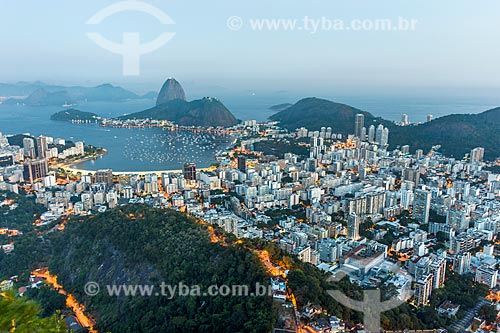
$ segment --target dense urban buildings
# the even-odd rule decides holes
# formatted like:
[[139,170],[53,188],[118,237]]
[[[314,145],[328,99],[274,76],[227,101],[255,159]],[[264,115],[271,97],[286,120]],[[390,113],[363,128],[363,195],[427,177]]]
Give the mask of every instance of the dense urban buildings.
[[[312,131],[302,128],[289,132],[271,123],[246,122],[233,128],[232,132],[241,143],[217,155],[217,165],[197,170],[195,163],[185,162],[181,169],[161,172],[115,173],[110,169],[75,175],[70,173],[62,178],[50,168],[66,156],[80,156],[86,150],[82,141],[63,151],[55,143],[63,140],[42,136],[36,139],[37,155],[33,138],[22,139],[23,148],[10,145],[4,137],[0,137],[1,176],[0,189],[17,192],[28,189],[47,210],[36,223],[42,225],[53,223],[67,214],[82,216],[98,214],[121,205],[139,203],[182,211],[241,239],[256,238],[270,241],[304,262],[331,274],[346,273],[352,282],[361,287],[378,288],[383,285],[391,285],[397,292],[396,296],[420,311],[427,309],[436,290],[446,288],[448,274],[454,274],[494,290],[498,283],[496,236],[500,229],[500,174],[485,170],[484,150],[479,147],[472,150],[468,158],[461,160],[446,157],[434,151],[426,152],[407,145],[388,151],[389,130],[381,125],[373,124],[366,130],[363,117],[358,115],[355,124],[356,134],[346,138],[328,128]],[[263,142],[269,145],[283,141],[302,149],[302,153],[285,152],[274,156],[259,150]],[[281,302],[288,299],[286,291],[286,278],[276,276],[271,279],[274,300]],[[446,303],[440,307],[441,314],[456,313],[457,305]]]

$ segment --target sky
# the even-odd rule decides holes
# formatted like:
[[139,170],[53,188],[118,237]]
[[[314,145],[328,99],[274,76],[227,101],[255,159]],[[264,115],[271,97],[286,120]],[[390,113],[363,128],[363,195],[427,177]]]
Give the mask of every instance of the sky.
[[[52,83],[89,85],[109,82],[144,91],[158,88],[167,77],[175,77],[186,84],[202,89],[224,89],[315,92],[331,91],[367,94],[462,94],[495,95],[500,87],[500,19],[500,2],[496,0],[467,1],[461,0],[301,0],[215,0],[211,1],[191,0],[136,0],[152,5],[170,17],[176,23],[164,25],[156,18],[144,12],[122,12],[109,16],[96,26],[85,23],[101,9],[121,1],[109,0],[46,0],[0,0],[0,82],[34,81],[39,80]],[[164,32],[176,33],[163,47],[140,57],[140,76],[123,76],[122,56],[106,51],[86,36],[87,32],[97,32],[110,41],[121,43],[123,32],[139,32],[142,43],[153,40]],[[385,18],[397,23],[400,18],[416,21],[414,31],[364,31],[319,29],[314,33],[303,25],[305,17],[312,20],[335,20],[349,26],[353,20],[373,22]],[[252,29],[252,20],[281,19],[299,21],[294,31],[282,29],[275,31]]]

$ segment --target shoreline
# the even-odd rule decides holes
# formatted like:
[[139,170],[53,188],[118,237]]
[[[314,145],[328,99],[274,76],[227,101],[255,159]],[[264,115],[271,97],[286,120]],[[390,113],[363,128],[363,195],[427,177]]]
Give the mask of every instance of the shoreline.
[[[111,169],[114,175],[138,175],[143,176],[147,174],[156,174],[160,176],[165,173],[170,173],[179,174],[183,173],[183,169],[142,170],[122,171],[114,171],[112,167],[108,168],[100,168],[97,170],[90,170],[80,166],[85,163],[91,161],[95,161],[103,157],[108,154],[108,150],[104,147],[101,152],[74,160],[55,164],[50,166],[51,168],[60,169],[73,174],[90,175],[94,175],[99,170]],[[234,133],[225,129],[210,128],[175,126],[166,127],[156,126],[141,127],[144,128],[161,128],[162,130],[177,131],[189,131],[194,133],[199,132],[205,132],[228,136],[233,138],[227,141],[234,143],[235,141]],[[211,166],[201,168],[197,168],[197,171],[210,171],[215,169]],[[112,126],[105,126],[102,124],[96,124],[100,127],[108,127],[117,128]],[[215,158],[213,162],[216,162]]]
[[98,155],[87,156],[72,162],[72,163],[69,164],[69,167],[75,167],[86,162],[93,160],[98,160],[96,159],[101,158],[104,156],[108,153],[108,150],[105,148],[101,148],[102,150],[102,152],[97,154]]
[[[181,169],[164,170],[146,171],[113,171],[111,168],[113,175],[138,175],[143,176],[147,174],[156,174],[159,176],[164,173],[174,173],[179,174],[184,171]],[[64,171],[76,174],[89,175],[87,174],[94,175],[98,170],[92,170],[80,169],[72,167],[61,167]],[[197,171],[209,171],[213,170],[212,166],[207,168],[197,168]]]
[[[88,156],[77,160],[70,163],[64,163],[53,165],[57,168],[75,174],[79,173],[83,175],[93,175],[99,170],[89,170],[77,167],[77,166],[89,161],[97,160],[97,158],[101,158],[108,153],[107,149],[103,148],[103,152],[100,153],[95,156]],[[112,170],[114,175],[138,175],[143,176],[147,174],[156,174],[159,176],[164,173],[174,173],[178,174],[183,173],[183,169],[172,169],[144,171],[145,170],[133,171],[115,171],[111,168],[107,168]],[[208,167],[204,168],[197,168],[197,171],[208,171],[213,170],[213,167]]]
[[64,170],[69,169],[78,169],[77,166],[86,162],[94,160],[97,160],[97,158],[101,158],[108,153],[108,149],[102,148],[102,152],[95,155],[82,157],[76,160],[65,162],[56,163],[51,165],[49,163],[49,168],[62,169]]

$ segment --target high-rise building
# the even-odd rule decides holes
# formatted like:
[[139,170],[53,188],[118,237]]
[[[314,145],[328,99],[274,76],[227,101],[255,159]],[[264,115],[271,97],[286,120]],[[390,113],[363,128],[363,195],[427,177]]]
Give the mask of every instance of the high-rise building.
[[192,180],[192,181],[196,180],[196,167],[195,163],[189,162],[183,164],[183,173],[184,179],[188,180]]
[[385,208],[385,203],[386,193],[384,192],[374,192],[366,195],[366,209],[367,209],[366,213],[372,215],[382,213],[384,208]]
[[4,148],[9,146],[9,143],[8,138],[3,135],[1,131],[0,133],[0,148]]
[[417,149],[415,153],[415,157],[418,159],[422,158],[423,156],[423,150],[421,149]]
[[113,174],[111,169],[106,169],[102,170],[97,170],[94,176],[94,183],[103,183],[109,185],[107,186],[112,186],[113,184]]
[[311,147],[322,147],[324,144],[324,139],[321,137],[314,137],[310,138],[310,143]]
[[419,258],[417,256],[416,260],[417,259],[414,269],[414,276],[417,280],[429,274],[429,265],[432,259],[428,256],[423,256]]
[[376,129],[375,136],[375,142],[379,144],[381,143],[384,127],[382,124],[379,124]]
[[405,209],[409,209],[410,205],[412,205],[414,198],[413,192],[414,191],[405,189],[406,190],[401,190],[401,206]]
[[380,141],[381,146],[387,146],[389,141],[389,130],[388,128],[384,128],[383,134],[381,142]]
[[471,162],[480,162],[483,160],[484,156],[484,148],[480,147],[475,147],[477,148],[472,149],[470,153],[470,158]]
[[414,195],[413,212],[413,218],[422,224],[428,224],[429,220],[429,215],[431,199],[431,193],[425,190],[416,190]]
[[402,174],[402,180],[405,181],[409,181],[413,183],[416,187],[419,183],[420,177],[420,170],[417,168],[404,168]]
[[39,136],[37,139],[37,144],[38,156],[39,158],[43,158],[47,157],[48,145],[48,138],[44,136]]
[[470,251],[479,245],[480,244],[476,241],[474,237],[466,233],[462,233],[458,235],[450,238],[450,252],[454,254],[459,254],[464,253]]
[[316,171],[317,165],[318,167],[318,163],[317,159],[313,158],[308,158],[306,161],[307,172],[308,171],[312,172]]
[[415,299],[417,306],[423,306],[427,305],[429,301],[429,297],[431,296],[433,284],[433,277],[432,273],[422,277],[416,281],[415,286]]
[[465,253],[457,254],[455,257],[453,263],[453,270],[456,272],[460,275],[466,274],[470,271],[471,259],[471,253],[469,252],[463,252]]
[[31,184],[33,184],[34,183],[36,179],[40,179],[46,176],[48,172],[48,165],[47,160],[43,158],[44,159],[30,160],[24,164],[24,178],[27,182],[28,179]]
[[470,195],[470,183],[466,181],[460,181],[458,180],[454,182],[453,183],[454,196],[459,200],[464,200],[464,201],[468,200],[468,199]]
[[320,257],[321,260],[325,262],[334,262],[338,259],[341,251],[341,246],[337,244],[335,240],[331,238],[325,238],[318,240],[316,243],[316,248],[319,253]]
[[24,138],[23,141],[23,148],[25,156],[33,159],[36,158],[35,149],[35,143],[33,139],[29,138]]
[[451,207],[448,211],[447,216],[446,223],[456,230],[459,231],[466,231],[469,227],[470,219],[469,208],[466,204],[457,202],[456,204]]
[[360,238],[359,233],[360,224],[361,220],[359,216],[355,213],[351,213],[348,217],[347,227],[348,233],[348,238],[352,240],[357,240]]
[[364,115],[362,114],[356,114],[355,121],[355,136],[356,136],[361,139],[365,139],[362,136],[362,129],[364,126]]
[[367,201],[366,196],[360,196],[356,198],[349,198],[345,200],[345,213],[347,214],[347,218],[349,215],[353,213],[357,215],[361,215],[366,213],[367,209]]
[[491,289],[496,287],[497,285],[498,272],[497,270],[485,265],[482,265],[477,268],[475,277],[475,281],[486,285]]
[[239,156],[237,160],[238,171],[239,169],[241,172],[246,173],[246,166],[247,158],[244,156]]
[[429,270],[433,275],[433,288],[436,289],[443,287],[444,285],[446,269],[446,259],[442,257],[435,257],[432,261],[429,266]]
[[383,128],[385,127],[381,124],[380,123],[376,130],[375,135],[375,141],[381,146],[385,146],[388,144],[389,132],[388,128]]
[[144,178],[144,192],[147,193],[158,193],[159,191],[158,181],[158,177],[156,173],[152,173],[150,174],[146,174]]
[[491,244],[485,244],[483,247],[483,253],[486,255],[494,257],[495,256],[494,253],[495,246]]
[[75,147],[79,155],[85,155],[85,147],[84,142],[79,141],[81,142],[75,142]]
[[374,125],[370,125],[369,129],[368,130],[368,142],[372,143],[375,142],[375,127]]
[[409,118],[408,114],[403,114],[401,118],[401,124],[402,126],[406,126],[409,125]]

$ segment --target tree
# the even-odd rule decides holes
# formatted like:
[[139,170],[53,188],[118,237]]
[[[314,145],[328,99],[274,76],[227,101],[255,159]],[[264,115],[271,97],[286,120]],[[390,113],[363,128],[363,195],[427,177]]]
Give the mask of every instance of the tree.
[[44,283],[40,288],[32,288],[28,289],[27,296],[35,301],[39,302],[43,309],[43,312],[40,314],[44,317],[48,317],[60,309],[64,309],[66,306],[66,296],[60,293],[51,287]]
[[27,333],[63,333],[67,332],[67,328],[61,315],[58,313],[46,318],[39,318],[42,311],[41,306],[36,302],[23,298],[16,298],[13,292],[4,292],[0,294],[0,331],[4,332]]
[[436,235],[438,242],[444,243],[448,239],[448,235],[444,232],[442,231],[438,231],[438,233]]
[[478,312],[478,316],[483,319],[488,323],[492,323],[495,322],[497,316],[497,312],[493,306],[486,304],[482,306],[481,306]]

